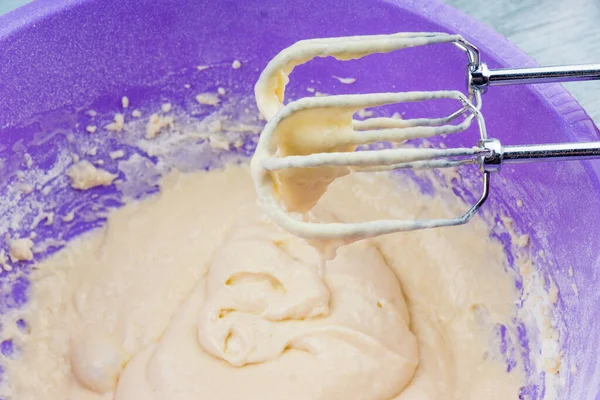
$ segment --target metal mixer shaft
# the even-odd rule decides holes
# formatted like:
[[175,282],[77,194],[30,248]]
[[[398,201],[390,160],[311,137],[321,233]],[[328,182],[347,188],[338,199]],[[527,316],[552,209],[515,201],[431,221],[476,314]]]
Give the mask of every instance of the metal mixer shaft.
[[600,158],[600,141],[592,142],[531,145],[522,145],[502,146],[498,139],[487,139],[480,141],[479,146],[490,151],[490,154],[483,157],[481,161],[482,167],[487,171],[496,171],[504,163],[510,164],[539,161],[586,160]]
[[[489,69],[485,63],[478,62],[477,64],[471,64],[468,69],[468,84],[470,89],[485,93],[489,87],[524,84],[534,84],[559,83],[582,81],[600,80],[600,64],[594,64],[522,68]],[[507,146],[502,146],[498,139],[483,138],[479,143],[480,148],[489,150],[490,154],[481,158],[480,162],[483,169],[487,171],[496,171],[504,163],[519,163],[535,161],[550,161],[595,159],[600,157],[600,142]],[[478,55],[475,61],[479,61]]]
[[485,90],[489,87],[496,86],[522,84],[533,84],[580,81],[596,80],[600,80],[600,64],[561,66],[540,67],[526,68],[489,69],[485,63],[481,63],[472,68],[469,74],[470,79],[469,85],[480,90]]

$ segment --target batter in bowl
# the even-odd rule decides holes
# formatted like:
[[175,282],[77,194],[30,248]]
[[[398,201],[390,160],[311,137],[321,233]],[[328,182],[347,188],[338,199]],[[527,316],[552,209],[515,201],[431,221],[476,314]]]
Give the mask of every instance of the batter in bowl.
[[[224,170],[186,174],[174,173],[163,182],[161,193],[150,199],[129,204],[111,214],[105,227],[74,241],[51,258],[39,264],[33,274],[31,300],[26,318],[30,331],[18,341],[23,353],[8,366],[14,399],[32,399],[256,399],[499,399],[516,398],[525,377],[519,367],[508,373],[496,332],[499,323],[511,327],[517,296],[501,244],[489,239],[487,224],[478,219],[467,226],[384,236],[347,245],[320,271],[320,255],[311,246],[273,225],[258,207],[248,167],[231,165]],[[426,207],[444,213],[459,205],[420,195],[411,199],[418,189],[382,174],[351,175],[332,183],[314,212],[322,219],[350,220],[405,216]]]

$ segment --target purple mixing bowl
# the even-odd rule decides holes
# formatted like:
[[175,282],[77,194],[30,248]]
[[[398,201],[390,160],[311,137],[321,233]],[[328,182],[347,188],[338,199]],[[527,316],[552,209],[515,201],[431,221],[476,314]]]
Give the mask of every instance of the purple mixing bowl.
[[[84,126],[118,112],[121,96],[127,95],[134,104],[155,104],[168,100],[178,107],[189,108],[189,93],[183,84],[190,83],[194,92],[215,91],[218,81],[235,94],[251,99],[253,85],[265,63],[281,49],[302,38],[418,31],[439,31],[459,33],[479,47],[489,67],[530,66],[534,62],[504,38],[439,1],[308,0],[300,2],[262,1],[134,0],[38,0],[0,18],[0,181],[3,187],[14,181],[17,170],[24,170],[23,157],[27,152],[37,167],[50,171],[57,163],[57,149],[66,146],[76,152],[79,135],[86,135]],[[494,216],[499,210],[513,217],[519,230],[530,235],[533,255],[542,249],[546,254],[534,257],[535,266],[558,284],[561,342],[565,350],[564,387],[560,398],[596,399],[600,390],[600,370],[598,362],[600,301],[600,234],[600,185],[598,181],[600,163],[570,162],[505,167],[492,181],[491,199],[483,208]],[[464,89],[466,56],[452,46],[435,46],[373,56],[350,64],[321,60],[299,68],[290,92],[293,98],[302,94],[312,78],[321,91],[352,92],[405,90]],[[484,96],[484,110],[490,135],[510,144],[597,140],[599,132],[585,112],[562,86],[555,85],[495,88]],[[29,263],[17,263],[13,271],[0,274],[0,312],[5,313],[23,306],[27,300]],[[94,189],[81,194],[69,188],[49,194],[63,215],[72,206],[104,198],[103,208],[117,207],[115,187]],[[38,239],[59,236],[67,240],[103,223],[102,219],[37,225]],[[543,399],[542,376],[522,390],[521,398]],[[26,199],[0,207],[0,228]],[[0,248],[6,248],[4,234],[26,234],[22,225],[7,228],[0,236]],[[331,75],[360,77],[354,85],[340,85]],[[418,109],[422,114],[444,112],[444,105],[431,104]],[[448,145],[474,144],[463,137],[447,138]],[[57,250],[58,246],[36,253],[37,261]],[[246,156],[252,152],[251,142],[239,151]],[[230,63],[237,58],[243,66],[233,71]],[[2,353],[11,353],[10,341],[2,344]],[[84,112],[92,108],[99,113],[95,120]],[[521,331],[522,347],[527,349],[527,334]],[[509,249],[510,236],[498,235]],[[198,71],[196,65],[212,65],[208,71]],[[570,374],[569,365],[577,365],[578,374]],[[8,198],[5,188],[0,188],[0,199]],[[106,169],[116,171],[116,164],[108,162]],[[516,199],[522,200],[525,206],[517,207]],[[138,150],[126,148],[128,155]],[[209,168],[213,162],[197,166]],[[36,189],[30,196],[41,196]],[[572,283],[580,289],[575,294]]]

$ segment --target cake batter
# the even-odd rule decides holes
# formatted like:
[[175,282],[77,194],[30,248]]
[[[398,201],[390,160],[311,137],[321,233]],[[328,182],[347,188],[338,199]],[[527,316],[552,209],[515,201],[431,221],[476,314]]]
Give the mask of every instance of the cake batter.
[[[511,325],[516,295],[500,244],[490,240],[485,224],[478,218],[468,226],[391,235],[355,243],[340,249],[336,258],[320,273],[320,258],[315,249],[271,223],[258,207],[248,167],[231,165],[224,170],[186,174],[174,173],[163,182],[161,193],[150,199],[129,204],[110,215],[106,227],[69,243],[65,249],[38,265],[32,276],[32,293],[26,318],[30,332],[15,340],[23,353],[7,366],[14,399],[28,400],[155,399],[331,399],[383,400],[516,398],[524,377],[519,367],[507,374],[497,337],[497,324]],[[427,207],[443,214],[459,204],[419,196],[408,180],[401,185],[383,174],[350,175],[335,181],[313,211],[320,219],[344,221],[406,216]]]
[[[112,212],[105,227],[76,240],[37,267],[32,275],[33,291],[26,318],[29,330],[16,340],[23,352],[7,366],[13,399],[132,400],[258,399],[263,400],[341,400],[502,399],[517,398],[524,379],[522,368],[507,369],[497,331],[504,324],[511,333],[517,297],[501,245],[489,239],[488,227],[479,219],[461,227],[389,235],[360,241],[339,248],[335,257],[326,261],[316,248],[276,226],[258,206],[249,166],[230,166],[222,170],[184,174],[174,172],[163,181],[160,194]],[[461,201],[426,197],[406,178],[399,182],[384,174],[350,175],[347,168],[296,171],[271,180],[290,211],[308,212],[318,221],[341,222],[412,218],[426,209],[442,217],[455,214]],[[294,121],[278,142],[280,154],[303,154],[322,151],[353,151],[356,147],[342,143],[351,126],[353,109],[315,110]],[[315,55],[309,52],[302,60],[292,60],[280,71],[270,71],[257,87],[257,102],[267,120],[282,107],[284,86],[293,67]],[[339,58],[352,59],[368,53],[367,45],[379,44],[379,52],[411,45],[400,36],[397,42],[378,41],[347,47],[340,42]],[[88,189],[87,181],[72,170],[69,176],[79,190]],[[91,186],[112,184],[113,175],[106,181],[93,181]]]

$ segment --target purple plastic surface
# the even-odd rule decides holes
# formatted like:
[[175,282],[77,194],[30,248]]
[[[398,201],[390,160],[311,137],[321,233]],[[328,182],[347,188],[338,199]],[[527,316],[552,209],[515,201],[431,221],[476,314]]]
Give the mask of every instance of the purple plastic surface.
[[[478,46],[490,67],[528,66],[534,63],[512,44],[489,29],[439,1],[308,0],[300,2],[284,2],[280,0],[242,1],[154,0],[39,0],[0,18],[0,183],[4,184],[19,165],[20,158],[26,150],[38,165],[51,165],[54,146],[60,146],[62,136],[38,146],[27,145],[36,137],[48,131],[71,129],[78,122],[82,128],[89,122],[82,111],[93,108],[102,115],[118,111],[121,95],[127,95],[133,103],[170,101],[183,107],[186,103],[183,83],[191,83],[195,92],[215,89],[214,81],[227,82],[235,93],[249,96],[261,68],[281,49],[302,38],[387,33],[402,31],[439,31],[459,33]],[[599,344],[600,288],[600,204],[598,175],[600,163],[571,162],[504,167],[500,175],[493,177],[491,199],[484,210],[502,210],[511,215],[522,232],[531,234],[532,251],[545,250],[545,259],[534,257],[537,266],[552,276],[559,288],[560,327],[566,363],[578,365],[577,375],[565,374],[566,387],[560,398],[595,399],[600,391]],[[336,93],[464,88],[465,55],[451,46],[435,46],[373,56],[350,64],[320,60],[298,69],[299,81],[305,85],[310,77],[321,82],[322,91]],[[561,85],[493,88],[484,98],[484,111],[490,135],[510,144],[597,140],[598,130],[584,111]],[[21,278],[12,283],[11,294],[0,300],[0,313],[25,303],[28,281]],[[101,220],[67,225],[59,223],[41,230],[38,234],[51,237],[63,228],[68,239],[100,224]],[[522,399],[542,398],[541,388],[530,387],[523,390]],[[350,86],[340,85],[331,75],[357,77],[357,83]],[[417,110],[421,115],[443,111],[444,105],[431,104]],[[199,74],[195,66],[206,64],[214,67],[210,80]],[[462,136],[445,140],[448,145],[473,145]],[[234,76],[230,64],[236,58],[244,65]],[[289,89],[293,97],[303,93],[299,82]],[[106,195],[112,189],[101,189],[85,195]],[[65,199],[74,199],[75,191],[64,191]],[[12,353],[12,345],[2,344],[2,351]],[[580,288],[578,297],[571,288],[573,282]],[[522,209],[515,205],[516,198],[524,202]],[[575,273],[571,279],[566,272],[570,267]],[[16,267],[26,271],[27,263]],[[519,340],[528,340],[524,331]]]

